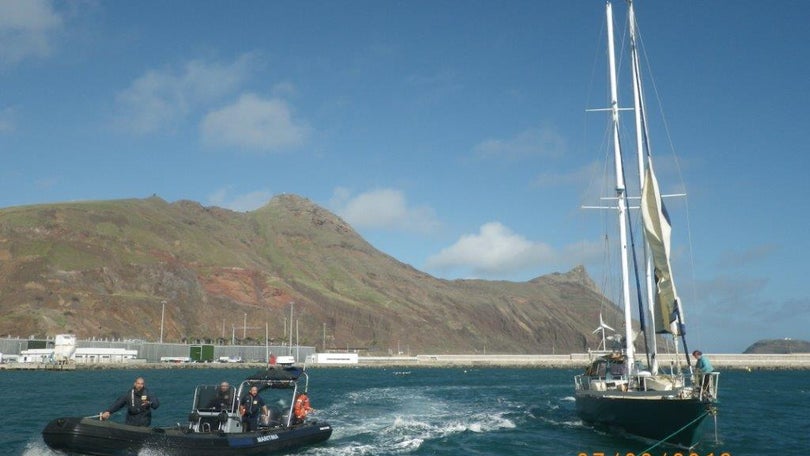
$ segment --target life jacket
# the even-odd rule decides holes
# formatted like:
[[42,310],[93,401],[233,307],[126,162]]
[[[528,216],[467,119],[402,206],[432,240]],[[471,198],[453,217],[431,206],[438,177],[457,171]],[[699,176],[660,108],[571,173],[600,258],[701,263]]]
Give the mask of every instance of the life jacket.
[[249,393],[241,400],[240,411],[240,415],[247,416],[254,416],[258,415],[261,410],[261,408],[257,402],[258,396],[253,396]]
[[143,398],[144,396],[149,397],[147,390],[144,388],[139,392],[136,393],[135,389],[133,387],[130,391],[130,399],[128,407],[128,414],[133,415],[143,413],[151,412],[151,407],[148,406],[144,408],[142,404]]
[[297,398],[295,402],[293,412],[295,417],[299,420],[303,420],[311,409],[309,398],[306,394],[302,393]]

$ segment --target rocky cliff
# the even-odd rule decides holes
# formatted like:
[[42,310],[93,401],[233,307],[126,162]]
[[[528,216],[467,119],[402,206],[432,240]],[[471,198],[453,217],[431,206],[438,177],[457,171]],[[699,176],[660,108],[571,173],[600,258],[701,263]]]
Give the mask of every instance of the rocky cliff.
[[290,309],[294,307],[293,330],[301,344],[330,348],[361,348],[373,353],[399,351],[449,353],[565,353],[597,346],[596,336],[592,334],[601,309],[608,321],[620,321],[618,311],[601,295],[582,267],[521,283],[498,281],[437,279],[374,249],[340,218],[300,196],[286,195],[273,198],[265,207],[244,214],[187,201],[168,203],[159,198],[71,203],[0,209],[0,335],[49,336],[59,333],[73,333],[80,337],[107,337],[158,340],[164,308],[164,341],[221,340],[241,339],[264,340],[266,325],[272,341],[287,340],[290,329]]

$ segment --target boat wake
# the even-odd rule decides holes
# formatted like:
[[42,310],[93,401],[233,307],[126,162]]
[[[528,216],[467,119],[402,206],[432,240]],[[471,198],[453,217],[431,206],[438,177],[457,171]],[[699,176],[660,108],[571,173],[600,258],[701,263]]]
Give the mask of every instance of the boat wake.
[[62,454],[51,450],[41,439],[37,439],[39,440],[29,442],[26,446],[22,456],[59,456]]
[[574,401],[573,396],[567,396],[555,400],[550,397],[544,404],[538,405],[533,405],[527,408],[527,414],[530,419],[538,421],[553,427],[568,428],[580,428],[584,426],[581,420],[577,418],[571,405]]
[[[65,453],[53,450],[46,445],[41,439],[37,439],[37,440],[29,442],[26,446],[21,456],[64,456]],[[163,456],[164,453],[157,449],[143,449],[137,453],[137,456]]]
[[328,420],[333,426],[334,430],[331,440],[326,446],[310,448],[301,453],[311,455],[359,455],[404,454],[416,451],[426,442],[449,438],[462,433],[485,433],[517,427],[513,415],[520,414],[519,410],[500,401],[487,404],[476,403],[470,400],[458,401],[447,398],[433,390],[432,394],[418,389],[404,388],[373,388],[352,393],[319,413],[319,417]]

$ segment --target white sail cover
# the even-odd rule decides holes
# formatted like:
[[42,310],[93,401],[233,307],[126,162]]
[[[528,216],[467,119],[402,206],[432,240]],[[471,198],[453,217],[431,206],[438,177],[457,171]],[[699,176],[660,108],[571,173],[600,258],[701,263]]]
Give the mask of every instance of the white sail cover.
[[675,335],[679,334],[678,326],[676,320],[677,316],[676,312],[680,311],[678,297],[671,273],[670,254],[671,227],[669,217],[660,195],[658,183],[653,171],[651,159],[648,161],[642,193],[641,207],[646,239],[651,252],[657,289],[655,311],[656,326],[659,332],[669,332]]

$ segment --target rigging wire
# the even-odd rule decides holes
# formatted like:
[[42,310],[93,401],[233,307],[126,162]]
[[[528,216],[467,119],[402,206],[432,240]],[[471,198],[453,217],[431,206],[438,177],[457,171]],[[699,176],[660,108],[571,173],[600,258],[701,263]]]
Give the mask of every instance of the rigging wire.
[[[626,223],[628,229],[630,240],[630,251],[632,258],[633,275],[636,283],[636,294],[639,316],[640,329],[643,336],[648,366],[652,365],[651,353],[649,347],[648,334],[646,320],[646,312],[642,295],[642,291],[638,263],[633,225],[630,221],[630,215],[627,211],[625,219],[620,223]],[[622,197],[625,201],[626,211],[630,210],[629,197],[628,199],[624,167],[625,166],[623,154],[620,154],[623,180],[622,185],[624,189]],[[626,344],[633,344],[635,340],[628,340]],[[620,149],[621,147],[621,137],[620,139]]]
[[[646,52],[642,34],[638,24],[636,24],[636,33],[640,54],[647,70],[645,73],[654,93],[663,131],[681,186],[685,188],[685,181],[680,159],[674,144],[667,117],[664,111],[662,97],[658,88],[652,69],[651,60]],[[697,293],[696,286],[694,245],[691,227],[691,218],[688,199],[688,193],[684,195],[685,226],[687,241],[690,278],[689,294],[693,303],[697,301]],[[697,326],[699,329],[699,325],[691,325],[693,329]],[[688,353],[686,353],[687,359],[687,363],[689,362]],[[680,317],[685,321],[684,315]]]
[[[596,276],[601,278],[598,283],[601,294],[599,313],[606,317],[606,322],[615,326],[617,321],[624,325],[623,316],[617,320],[611,321],[611,316],[616,314],[621,307],[615,303],[620,303],[621,299],[615,288],[615,278],[613,273],[616,269],[614,263],[613,251],[609,248],[610,244],[612,223],[608,220],[607,211],[602,211],[601,222],[600,239],[603,243],[599,249],[602,253],[601,264],[602,271]],[[611,123],[606,119],[599,144],[594,150],[599,151],[601,156],[595,163],[601,164],[600,168],[593,162],[587,165],[587,174],[589,178],[589,183],[581,195],[582,206],[594,198],[598,199],[603,196],[610,194],[611,183],[610,164],[610,147]],[[605,75],[600,66],[602,62],[605,47],[604,42],[606,24],[602,21],[602,25],[593,42],[602,44],[595,46],[592,62],[591,71],[584,106],[591,106],[590,100],[597,99],[593,96],[596,85],[596,80],[599,75]],[[582,138],[590,138],[589,126],[593,123],[588,121],[590,111],[586,109],[583,113],[583,133]],[[589,243],[583,243],[582,247],[584,251]],[[600,100],[604,99],[604,93],[597,98]],[[584,141],[586,149],[588,141]]]

